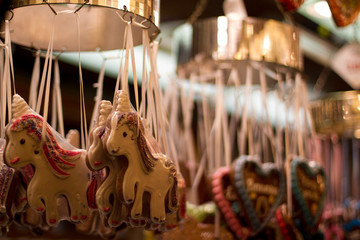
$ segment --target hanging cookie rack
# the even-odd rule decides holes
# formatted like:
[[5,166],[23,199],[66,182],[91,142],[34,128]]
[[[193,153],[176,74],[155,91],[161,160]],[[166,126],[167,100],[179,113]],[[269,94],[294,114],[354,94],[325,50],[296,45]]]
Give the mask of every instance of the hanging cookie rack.
[[7,19],[11,19],[12,41],[13,42],[23,46],[42,50],[47,49],[49,35],[53,21],[55,24],[56,34],[54,40],[54,51],[78,51],[76,39],[77,29],[74,27],[75,15],[79,15],[81,42],[81,51],[103,51],[117,49],[123,48],[123,34],[126,24],[123,20],[129,21],[140,28],[134,28],[134,45],[141,44],[142,27],[148,29],[150,39],[152,40],[160,33],[159,26],[159,0],[146,1],[144,0],[116,1],[112,0],[108,1],[84,0],[29,0],[23,1],[17,0],[13,0],[12,5],[13,9]]

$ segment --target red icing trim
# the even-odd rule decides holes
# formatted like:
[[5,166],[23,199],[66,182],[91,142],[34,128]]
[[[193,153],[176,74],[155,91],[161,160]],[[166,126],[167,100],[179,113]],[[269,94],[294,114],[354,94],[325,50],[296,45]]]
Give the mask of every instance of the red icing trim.
[[17,157],[13,159],[9,162],[12,164],[13,164],[17,163],[20,159],[21,158]]
[[56,223],[56,219],[49,219],[49,222],[52,224]]
[[103,209],[104,212],[108,212],[110,209],[110,207],[107,207]]
[[275,216],[281,231],[283,236],[285,240],[291,240],[292,238],[292,236],[288,233],[290,232],[285,221],[284,220],[280,209],[276,210]]
[[82,215],[81,218],[82,220],[86,220],[87,218],[87,216],[86,215]]
[[94,164],[95,166],[99,166],[100,165],[104,163],[101,161],[95,161]]
[[226,175],[230,173],[230,168],[226,167],[222,167],[224,168],[219,168],[214,174],[212,180],[212,192],[214,196],[215,201],[216,201],[218,206],[225,217],[225,219],[228,225],[236,235],[238,238],[245,239],[249,236],[244,232],[244,228],[238,220],[229,203],[226,199],[223,191],[222,190],[221,183],[221,179]]
[[37,211],[41,212],[42,211],[45,209],[41,207],[36,209],[38,210]]

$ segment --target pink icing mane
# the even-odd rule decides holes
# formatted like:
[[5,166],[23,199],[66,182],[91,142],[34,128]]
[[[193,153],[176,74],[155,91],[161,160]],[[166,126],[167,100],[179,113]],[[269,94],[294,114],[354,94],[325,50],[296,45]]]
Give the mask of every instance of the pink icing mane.
[[[70,168],[75,167],[75,163],[69,162],[69,160],[73,160],[77,159],[79,154],[81,154],[81,151],[66,150],[59,146],[52,132],[48,126],[46,129],[46,140],[43,146],[43,151],[45,155],[47,160],[54,171],[58,174],[62,176],[67,176],[71,175],[63,170]],[[14,121],[10,127],[11,131],[17,131],[27,130],[27,134],[39,143],[41,140],[42,128],[43,120],[41,116],[36,115],[32,114],[28,114],[21,117]]]

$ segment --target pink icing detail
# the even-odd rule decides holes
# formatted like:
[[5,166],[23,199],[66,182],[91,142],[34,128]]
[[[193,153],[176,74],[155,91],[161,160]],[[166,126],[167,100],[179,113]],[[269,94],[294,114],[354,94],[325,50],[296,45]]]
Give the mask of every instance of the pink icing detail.
[[56,223],[56,219],[49,219],[49,222],[52,224]]
[[19,200],[22,202],[27,200],[27,198],[25,197],[23,197]]
[[9,162],[12,164],[13,164],[17,163],[20,159],[21,158],[17,157],[13,159]]
[[117,225],[119,222],[115,220],[112,220],[112,223],[115,225]]
[[223,176],[230,173],[230,169],[226,167],[217,170],[213,176],[212,183],[212,191],[214,195],[214,198],[222,213],[225,214],[225,218],[227,223],[232,230],[236,235],[238,238],[245,239],[248,237],[246,233],[242,230],[244,229],[239,222],[229,203],[225,198],[224,192],[222,191],[221,184],[221,180]]
[[74,220],[77,220],[78,218],[78,216],[72,216],[73,221]]
[[86,215],[82,215],[81,218],[83,220],[87,219],[87,216]]
[[44,208],[40,207],[36,209],[38,210],[37,211],[41,212],[42,210],[43,212]]
[[104,212],[108,212],[110,209],[110,207],[107,207],[103,209]]

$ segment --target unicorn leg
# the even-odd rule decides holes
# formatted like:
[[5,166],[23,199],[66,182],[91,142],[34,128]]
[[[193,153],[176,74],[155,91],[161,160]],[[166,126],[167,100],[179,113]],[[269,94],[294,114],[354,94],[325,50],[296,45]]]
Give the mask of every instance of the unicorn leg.
[[114,196],[113,208],[108,220],[108,223],[110,227],[116,227],[120,226],[120,224],[126,220],[127,216],[127,210],[125,206],[124,206],[116,195],[112,195]]
[[70,211],[70,217],[73,222],[85,221],[87,219],[88,215],[88,206],[87,202],[86,193],[85,192],[81,193],[82,192],[78,193],[77,193],[73,196],[66,195],[67,200],[68,200]]
[[55,226],[59,222],[59,218],[57,208],[58,210],[57,201],[57,197],[52,195],[49,195],[49,197],[45,197],[44,200],[46,207],[46,219],[47,223],[51,226]]
[[27,194],[27,198],[29,206],[36,211],[40,213],[41,213],[45,211],[45,206],[41,199],[42,199],[42,197],[41,193],[39,193],[32,191],[28,189]]
[[120,192],[119,190],[118,193],[123,195],[124,200],[127,204],[131,204],[134,201],[135,197],[135,186],[137,181],[136,180],[134,177],[135,176],[131,174],[130,171],[126,171],[122,184],[120,183],[122,187]]
[[96,203],[98,208],[101,213],[105,215],[109,214],[112,210],[111,207],[110,198],[113,193],[114,195],[114,186],[110,186],[114,184],[110,182],[106,179],[104,183],[101,185],[96,193]]
[[164,207],[165,201],[164,197],[165,199],[166,194],[163,194],[159,191],[155,191],[155,192],[151,194],[150,205],[150,215],[152,222],[159,224],[163,223],[165,220],[166,213],[165,212],[165,205]]
[[143,196],[144,192],[142,185],[139,182],[137,185],[136,197],[133,205],[131,211],[131,217],[133,218],[137,218],[141,217],[142,213]]

